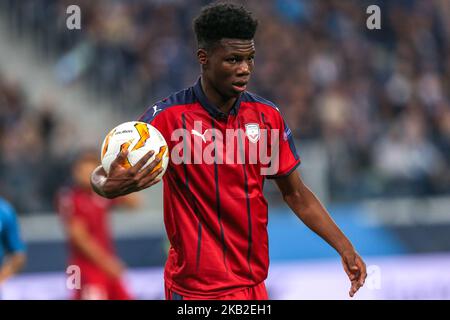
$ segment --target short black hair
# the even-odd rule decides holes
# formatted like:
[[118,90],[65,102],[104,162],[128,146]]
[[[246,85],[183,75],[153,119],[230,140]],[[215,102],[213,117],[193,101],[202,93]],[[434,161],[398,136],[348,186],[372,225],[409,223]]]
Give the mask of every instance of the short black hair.
[[215,3],[202,8],[200,15],[194,19],[194,30],[196,35],[199,48],[210,49],[222,39],[227,38],[235,39],[250,40],[254,38],[258,24],[258,20],[253,17],[251,12],[247,10],[242,6],[238,6],[234,4],[225,2],[221,2]]

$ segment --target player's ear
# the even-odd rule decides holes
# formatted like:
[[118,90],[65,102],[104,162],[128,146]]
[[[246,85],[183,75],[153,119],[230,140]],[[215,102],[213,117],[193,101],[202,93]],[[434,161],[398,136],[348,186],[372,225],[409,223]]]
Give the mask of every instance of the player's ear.
[[199,62],[201,66],[205,66],[207,64],[208,60],[208,55],[206,50],[201,48],[197,50],[197,57]]

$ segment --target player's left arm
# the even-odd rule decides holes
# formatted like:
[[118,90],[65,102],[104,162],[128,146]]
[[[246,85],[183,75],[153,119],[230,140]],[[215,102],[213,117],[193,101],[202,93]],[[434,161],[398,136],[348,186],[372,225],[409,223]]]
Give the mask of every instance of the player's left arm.
[[355,250],[352,244],[335,223],[325,208],[311,190],[304,184],[298,171],[294,170],[291,174],[275,179],[275,181],[282,194],[284,200],[299,218],[313,231],[321,237],[333,247],[341,256],[344,269],[348,276],[351,282],[351,286],[349,294],[352,297],[364,283],[367,275],[365,263]]

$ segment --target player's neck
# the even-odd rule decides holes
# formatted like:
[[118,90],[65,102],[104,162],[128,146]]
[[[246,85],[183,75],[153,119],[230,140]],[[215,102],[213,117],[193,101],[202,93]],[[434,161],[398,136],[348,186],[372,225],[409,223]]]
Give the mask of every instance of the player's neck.
[[234,105],[237,99],[237,97],[230,98],[226,98],[221,95],[217,90],[206,81],[205,80],[203,76],[201,78],[201,83],[203,91],[209,102],[215,106],[221,111],[227,115]]

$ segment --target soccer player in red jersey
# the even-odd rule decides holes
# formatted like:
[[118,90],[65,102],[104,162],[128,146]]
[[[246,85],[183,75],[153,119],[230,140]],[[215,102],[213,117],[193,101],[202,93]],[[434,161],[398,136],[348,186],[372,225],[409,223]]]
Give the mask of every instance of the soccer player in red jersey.
[[80,276],[80,288],[75,290],[73,298],[79,300],[128,300],[132,298],[126,289],[121,278],[124,270],[124,266],[116,254],[114,248],[109,228],[108,218],[109,210],[115,205],[123,205],[135,208],[139,203],[136,195],[122,197],[114,200],[109,200],[97,195],[90,186],[90,174],[98,165],[98,155],[88,151],[80,154],[75,161],[72,170],[74,186],[60,190],[57,199],[57,207],[65,227],[69,243],[69,265],[79,266]]
[[[275,180],[285,201],[296,215],[311,229],[331,245],[341,256],[344,269],[351,281],[350,297],[364,284],[366,276],[365,264],[350,242],[337,226],[321,203],[303,182],[296,168],[300,163],[290,130],[275,104],[245,90],[254,69],[255,45],[253,40],[258,23],[246,9],[230,4],[214,4],[204,8],[194,22],[198,45],[197,56],[201,69],[201,76],[195,85],[172,95],[149,107],[138,120],[151,124],[161,131],[169,145],[171,159],[163,180],[165,228],[171,245],[164,276],[167,299],[268,299],[264,282],[267,277],[269,264],[267,227],[268,217],[267,202],[263,195],[263,184],[266,178]],[[157,169],[158,156],[147,168],[141,169],[154,153],[147,153],[135,167],[127,169],[120,166],[127,155],[126,151],[119,154],[108,176],[102,167],[98,167],[91,176],[92,187],[102,196],[112,198],[147,188],[158,182],[156,178],[161,169]]]

